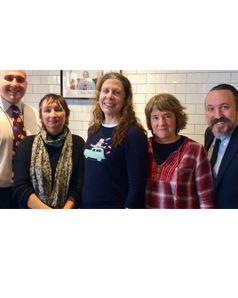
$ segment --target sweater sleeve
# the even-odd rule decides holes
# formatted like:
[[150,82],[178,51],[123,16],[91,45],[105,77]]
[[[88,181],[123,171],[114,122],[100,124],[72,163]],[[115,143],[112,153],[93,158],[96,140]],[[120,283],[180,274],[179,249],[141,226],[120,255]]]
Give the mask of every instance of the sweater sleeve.
[[34,138],[34,136],[29,136],[21,141],[21,142],[16,153],[14,164],[14,174],[13,195],[13,199],[19,202],[20,208],[28,208],[27,205],[27,201],[29,197],[34,191],[31,181],[30,174],[30,169],[31,151]]
[[198,196],[199,198],[200,208],[204,209],[213,208],[214,206],[214,198],[213,185],[211,169],[210,164],[205,148],[201,146],[197,156],[197,164],[195,176]]
[[83,156],[85,142],[84,141],[81,137],[74,135],[73,136],[73,170],[69,188],[68,196],[71,196],[75,199],[76,203],[75,209],[80,207],[82,199],[82,191],[84,176],[84,154]]
[[143,130],[136,126],[134,126],[129,129],[126,139],[126,158],[128,177],[129,186],[129,190],[125,204],[125,208],[142,208],[144,204],[146,183],[147,179],[148,155],[148,144],[147,137],[143,131]]

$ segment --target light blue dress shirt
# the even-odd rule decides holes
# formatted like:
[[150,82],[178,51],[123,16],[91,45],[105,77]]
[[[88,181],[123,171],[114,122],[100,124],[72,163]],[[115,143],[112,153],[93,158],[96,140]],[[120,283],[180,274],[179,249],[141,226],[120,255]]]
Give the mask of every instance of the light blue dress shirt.
[[[216,163],[213,170],[214,178],[216,178],[218,174],[218,173],[222,160],[227,148],[230,141],[231,136],[233,131],[232,130],[231,134],[224,138],[221,138],[221,143],[219,149]],[[213,147],[214,147],[215,142],[215,138],[213,144],[212,148]]]

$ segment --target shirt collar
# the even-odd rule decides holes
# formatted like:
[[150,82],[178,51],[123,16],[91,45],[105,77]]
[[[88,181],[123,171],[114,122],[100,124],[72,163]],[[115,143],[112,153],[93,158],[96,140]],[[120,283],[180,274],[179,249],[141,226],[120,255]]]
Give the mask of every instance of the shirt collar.
[[229,134],[228,136],[223,137],[219,138],[221,139],[221,142],[228,141],[230,140],[232,133],[233,135],[234,130],[234,128]]
[[[0,96],[0,104],[5,111],[9,111],[8,110],[12,104],[10,103],[6,100]],[[20,110],[20,114],[23,114],[21,101],[19,103],[15,104],[19,109]]]
[[108,128],[113,128],[119,125],[117,124],[103,124],[102,122],[102,126]]
[[[226,146],[225,147],[228,145],[231,138],[232,134],[234,131],[234,129],[233,129],[228,136],[222,137],[220,138],[222,146]],[[216,139],[217,138],[214,138],[214,144]]]

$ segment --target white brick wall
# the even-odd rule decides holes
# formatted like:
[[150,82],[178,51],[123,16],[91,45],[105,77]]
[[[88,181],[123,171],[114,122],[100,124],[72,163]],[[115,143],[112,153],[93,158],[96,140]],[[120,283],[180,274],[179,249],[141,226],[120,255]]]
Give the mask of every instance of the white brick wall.
[[[189,119],[187,129],[181,133],[203,144],[204,132],[207,126],[206,123],[204,104],[206,95],[212,87],[220,83],[229,83],[233,85],[238,89],[238,70],[157,70],[123,70],[123,74],[126,75],[131,82],[133,87],[135,108],[138,116],[145,126],[145,120],[144,111],[145,105],[151,97],[158,93],[166,92],[171,93],[177,97],[187,108]],[[24,101],[38,109],[38,104],[41,98],[47,93],[55,93],[60,94],[60,70],[27,70],[28,80],[28,88],[25,96]],[[81,135],[85,140],[87,136],[88,123],[90,119],[92,107],[92,102],[85,100],[67,100],[71,110],[70,123],[70,128],[73,133]]]

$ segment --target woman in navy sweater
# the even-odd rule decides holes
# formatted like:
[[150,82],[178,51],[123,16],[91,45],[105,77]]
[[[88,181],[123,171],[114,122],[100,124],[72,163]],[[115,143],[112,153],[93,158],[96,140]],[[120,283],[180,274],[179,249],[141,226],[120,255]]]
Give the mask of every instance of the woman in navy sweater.
[[128,79],[121,74],[112,72],[105,75],[101,78],[98,87],[98,91],[93,112],[93,119],[88,132],[88,139],[85,145],[84,155],[85,157],[85,176],[83,189],[82,208],[90,208],[94,209],[99,208],[103,209],[110,208],[142,208],[144,200],[147,172],[148,146],[146,134],[144,129],[135,115],[132,100],[132,88]]

